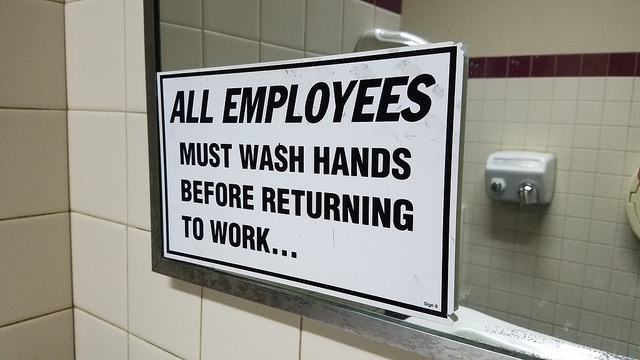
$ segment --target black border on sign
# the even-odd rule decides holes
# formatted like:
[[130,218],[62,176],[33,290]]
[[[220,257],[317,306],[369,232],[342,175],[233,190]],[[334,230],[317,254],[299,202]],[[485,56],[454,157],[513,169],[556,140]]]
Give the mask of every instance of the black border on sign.
[[[162,235],[163,241],[162,257],[169,260],[176,261],[180,260],[164,257],[165,253],[223,266],[307,285],[365,299],[443,318],[447,318],[448,308],[449,265],[450,206],[451,176],[454,127],[455,92],[462,89],[456,89],[457,53],[458,48],[454,46],[372,54],[360,54],[356,53],[348,57],[342,57],[320,60],[307,60],[294,63],[257,64],[240,67],[193,71],[184,71],[158,75],[158,103],[160,104],[159,125],[162,129],[162,170],[161,174],[163,191],[161,204],[163,213]],[[175,251],[169,250],[169,240],[168,236],[169,220],[168,202],[165,127],[164,117],[165,111],[163,99],[165,79],[192,77],[289,69],[314,67],[359,62],[383,60],[405,57],[419,56],[449,53],[449,89],[448,96],[445,155],[444,188],[442,239],[442,258],[441,305],[439,311],[432,310],[398,301],[314,281],[252,267]]]

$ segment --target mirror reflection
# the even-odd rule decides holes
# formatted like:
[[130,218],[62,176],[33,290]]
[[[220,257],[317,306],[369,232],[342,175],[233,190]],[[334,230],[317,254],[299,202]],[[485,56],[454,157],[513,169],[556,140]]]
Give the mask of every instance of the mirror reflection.
[[[630,1],[602,1],[587,7],[578,1],[542,1],[441,2],[417,0],[396,1],[390,8],[360,0],[240,1],[164,1],[160,1],[161,59],[163,71],[280,60],[352,52],[361,34],[374,28],[408,32],[433,42],[453,40],[468,45],[469,63],[463,174],[459,301],[465,312],[486,314],[492,318],[576,344],[636,358],[640,357],[640,243],[626,215],[637,186],[640,159],[640,24],[637,20],[640,4]],[[489,199],[486,194],[485,165],[490,154],[504,150],[549,153],[555,155],[555,185],[551,203],[525,206]]]

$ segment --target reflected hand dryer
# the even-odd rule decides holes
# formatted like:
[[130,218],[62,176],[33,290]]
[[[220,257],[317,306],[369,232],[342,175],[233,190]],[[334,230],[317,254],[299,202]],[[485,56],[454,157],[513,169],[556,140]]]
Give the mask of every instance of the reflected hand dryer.
[[485,193],[490,199],[511,202],[516,202],[522,205],[547,204],[552,200],[555,178],[555,159],[554,154],[522,151],[502,151],[491,154],[488,158],[485,169]]

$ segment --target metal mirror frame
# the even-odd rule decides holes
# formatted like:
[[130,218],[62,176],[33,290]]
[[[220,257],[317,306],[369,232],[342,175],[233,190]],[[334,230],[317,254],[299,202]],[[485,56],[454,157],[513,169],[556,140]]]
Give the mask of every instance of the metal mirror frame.
[[159,0],[143,0],[144,15],[145,63],[146,95],[150,182],[152,253],[152,270],[155,272],[278,309],[330,325],[342,330],[423,356],[435,359],[470,358],[477,360],[532,359],[537,357],[502,349],[405,322],[370,308],[327,297],[323,295],[227,273],[196,265],[168,259],[162,256],[162,218],[160,186],[158,111],[156,84],[156,77],[160,67],[160,47]]

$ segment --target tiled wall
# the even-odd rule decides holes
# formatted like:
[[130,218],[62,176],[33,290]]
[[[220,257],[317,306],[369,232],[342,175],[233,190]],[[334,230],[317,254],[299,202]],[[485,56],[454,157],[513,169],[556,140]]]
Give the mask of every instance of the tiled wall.
[[[640,241],[631,233],[624,207],[624,192],[631,177],[640,165],[640,79],[636,71],[637,53],[622,54],[575,55],[472,59],[469,80],[465,147],[463,197],[465,209],[461,274],[461,303],[523,326],[585,345],[640,358]],[[549,206],[527,207],[491,202],[484,194],[484,167],[488,154],[500,150],[525,150],[551,152],[557,157],[557,177],[554,198]]]
[[[77,359],[318,359],[337,358],[360,359],[418,359],[414,355],[361,338],[306,319],[151,272],[148,173],[143,57],[142,0],[79,0],[65,4],[68,103],[69,169],[74,299],[75,349]],[[358,0],[290,0],[244,0],[240,1],[178,0],[162,2],[163,14],[162,35],[165,42],[177,49],[165,55],[166,68],[221,65],[336,53],[353,48],[359,33],[376,25],[398,29],[399,15]]]
[[73,342],[68,185],[63,3],[43,0],[2,0],[0,4],[0,359],[73,358]]
[[[360,0],[248,0],[231,2],[220,0],[198,0],[180,1],[162,0],[160,8],[163,70],[207,67],[290,59],[347,52],[352,52],[360,34],[375,27],[399,30],[400,16],[393,12]],[[389,9],[398,10],[399,1],[380,1]]]

